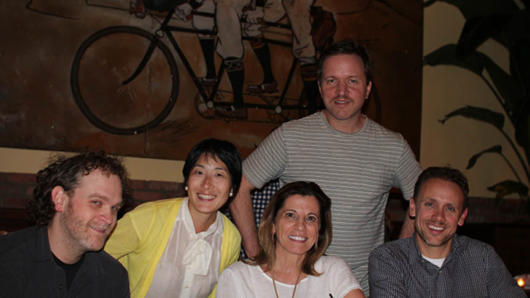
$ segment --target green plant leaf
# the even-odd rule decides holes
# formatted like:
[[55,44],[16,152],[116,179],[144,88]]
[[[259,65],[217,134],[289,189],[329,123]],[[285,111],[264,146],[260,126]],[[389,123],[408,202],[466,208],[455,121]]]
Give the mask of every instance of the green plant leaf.
[[509,49],[520,42],[528,39],[530,35],[530,15],[528,10],[516,10],[511,12],[495,12],[489,15],[485,15],[466,18],[466,22],[460,36],[458,43],[459,47],[458,52],[462,56],[474,50],[485,41],[490,38],[495,40]]
[[521,98],[524,96],[525,90],[521,84],[512,76],[505,71],[494,62],[491,58],[487,56],[483,56],[484,67],[487,71],[491,78],[492,83],[494,84],[500,95],[503,99],[505,107],[509,116],[512,116],[517,110],[521,108]]
[[502,155],[502,148],[500,145],[496,145],[484,150],[483,150],[480,152],[475,154],[469,159],[468,164],[466,168],[468,170],[472,168],[476,163],[479,157],[480,158],[483,154],[490,153],[497,153]]
[[513,13],[511,18],[509,22],[504,26],[499,34],[494,38],[498,41],[507,47],[510,48],[522,41],[529,39],[530,35],[530,13],[528,10],[528,5],[526,10],[519,10]]
[[525,105],[519,110],[516,118],[514,123],[515,129],[515,138],[517,143],[524,148],[525,153],[527,162],[527,168],[530,161],[530,96],[527,96],[524,100]]
[[[524,5],[527,9],[521,10],[516,4],[514,0],[441,0],[457,7],[463,15],[466,20],[469,20],[482,17],[493,18],[486,23],[492,22],[494,24],[502,24],[497,32],[489,32],[491,33],[490,37],[507,47],[511,47],[514,43],[513,41],[523,38],[527,38],[529,35],[530,26],[528,25],[528,5]],[[495,15],[511,15],[510,20],[506,23],[500,23],[501,19],[496,19]],[[487,24],[483,24],[482,26],[490,27],[493,31],[495,28]],[[478,45],[482,44],[478,41]]]
[[462,58],[457,57],[456,52],[457,45],[453,44],[449,44],[438,48],[440,49],[435,50],[424,57],[424,64],[433,66],[442,65],[452,65],[460,67],[467,69],[480,76],[483,70],[483,65],[484,55],[478,52],[474,52],[466,57]]
[[504,115],[500,113],[492,111],[488,109],[479,107],[470,106],[466,106],[455,110],[444,116],[444,118],[439,120],[443,125],[447,120],[453,117],[457,116],[461,116],[472,119],[488,123],[496,127],[500,130],[502,130],[504,125]]
[[530,89],[530,33],[529,35],[529,39],[518,42],[514,46],[510,48],[510,71],[512,75],[524,88],[528,93]]
[[525,185],[519,182],[511,180],[505,180],[503,181],[498,183],[487,188],[488,190],[496,193],[496,198],[501,198],[507,195],[515,193],[522,197],[527,197],[528,195],[528,187]]
[[483,70],[486,69],[491,78],[492,82],[498,91],[503,100],[506,111],[510,116],[520,108],[521,103],[520,99],[524,94],[525,90],[517,80],[500,67],[489,57],[479,52],[474,51],[465,57],[460,57],[456,55],[456,50],[457,46],[453,44],[449,44],[438,49],[429,54],[424,57],[424,64],[433,66],[444,65],[451,65],[464,68],[482,77]]
[[424,0],[423,2],[423,6],[424,8],[430,6],[436,2],[436,0]]
[[495,13],[495,14],[484,16],[474,17],[467,19],[458,41],[457,54],[462,57],[469,55],[474,51],[483,43],[490,38],[494,37],[509,23],[512,18],[512,14],[503,14]]
[[519,9],[513,1],[509,0],[439,0],[451,4],[457,7],[467,20],[468,19],[475,17],[491,15],[497,13],[512,13],[518,11]]
[[[498,91],[502,99],[504,107],[508,115],[511,116],[520,108],[521,103],[520,99],[524,94],[525,90],[519,81],[505,71],[500,67],[489,57],[479,52],[475,51],[471,52],[466,57],[456,56],[457,45],[451,44],[443,46],[424,57],[424,64],[433,66],[444,65],[452,65],[466,69],[482,77],[483,70],[486,69],[491,78],[493,84]],[[530,69],[530,64],[528,68]]]

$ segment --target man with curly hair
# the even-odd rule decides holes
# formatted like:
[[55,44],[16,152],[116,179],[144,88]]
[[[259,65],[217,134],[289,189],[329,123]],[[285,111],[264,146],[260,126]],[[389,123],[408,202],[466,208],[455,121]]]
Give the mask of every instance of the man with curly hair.
[[101,153],[90,152],[67,158],[60,156],[48,166],[37,173],[33,197],[29,204],[29,210],[37,225],[29,228],[0,237],[0,287],[5,297],[129,297],[128,275],[120,263],[101,250],[106,240],[116,224],[118,211],[128,196],[128,179],[126,171],[120,160]]

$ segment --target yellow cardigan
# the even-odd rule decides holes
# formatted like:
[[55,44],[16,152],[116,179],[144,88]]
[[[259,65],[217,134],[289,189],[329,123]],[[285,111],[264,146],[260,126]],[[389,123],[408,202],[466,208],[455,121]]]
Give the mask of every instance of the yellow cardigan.
[[[105,251],[120,261],[127,270],[129,275],[131,297],[145,297],[153,278],[157,264],[165,249],[176,218],[184,198],[174,198],[141,204],[133,210],[127,213],[118,222],[116,228],[105,245]],[[223,215],[223,230],[219,274],[227,267],[238,260],[241,242],[241,237],[236,227],[227,217]],[[215,287],[209,297],[215,297],[216,287]]]

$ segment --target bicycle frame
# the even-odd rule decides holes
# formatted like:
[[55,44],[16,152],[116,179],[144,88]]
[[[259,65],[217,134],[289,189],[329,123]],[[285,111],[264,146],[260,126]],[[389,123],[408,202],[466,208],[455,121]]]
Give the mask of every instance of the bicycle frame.
[[[216,35],[217,31],[208,30],[192,29],[184,27],[168,25],[174,14],[175,8],[168,12],[160,26],[155,32],[154,36],[158,39],[164,36],[157,33],[163,32],[170,42],[179,56],[186,70],[191,77],[196,87],[203,99],[207,99],[207,102],[211,102],[215,105],[220,106],[229,106],[233,103],[227,102],[215,102],[214,99],[219,87],[222,76],[224,72],[224,63],[221,64],[217,73],[217,79],[210,94],[207,93],[178,43],[171,32],[183,32],[199,34]],[[298,109],[305,108],[302,104],[294,105],[283,105],[289,87],[297,64],[294,56],[293,58],[286,83],[276,105],[266,104],[243,103],[243,106],[249,108],[256,108],[271,109],[275,110],[279,113],[283,109]],[[146,52],[139,65],[130,77],[121,83],[126,84],[132,81],[143,69],[151,57],[155,46],[153,41]],[[291,44],[287,42],[265,38],[264,41],[273,44],[290,47]],[[269,26],[274,26],[287,29],[290,29],[290,26],[283,24],[267,22],[265,24]],[[214,17],[214,15],[209,13],[194,12],[193,14],[210,17]],[[257,38],[243,36],[242,40],[257,40]],[[278,112],[278,106],[280,109]]]

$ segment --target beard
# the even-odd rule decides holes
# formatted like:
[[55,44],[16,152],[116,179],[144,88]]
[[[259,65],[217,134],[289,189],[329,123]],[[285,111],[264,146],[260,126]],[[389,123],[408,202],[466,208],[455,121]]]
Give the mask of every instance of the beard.
[[73,210],[72,206],[69,204],[62,217],[61,218],[61,222],[66,232],[68,244],[71,248],[81,253],[84,253],[88,251],[98,251],[102,249],[106,239],[108,237],[110,229],[109,229],[104,233],[99,233],[92,230],[91,225],[92,227],[91,220],[87,221],[78,216]]

